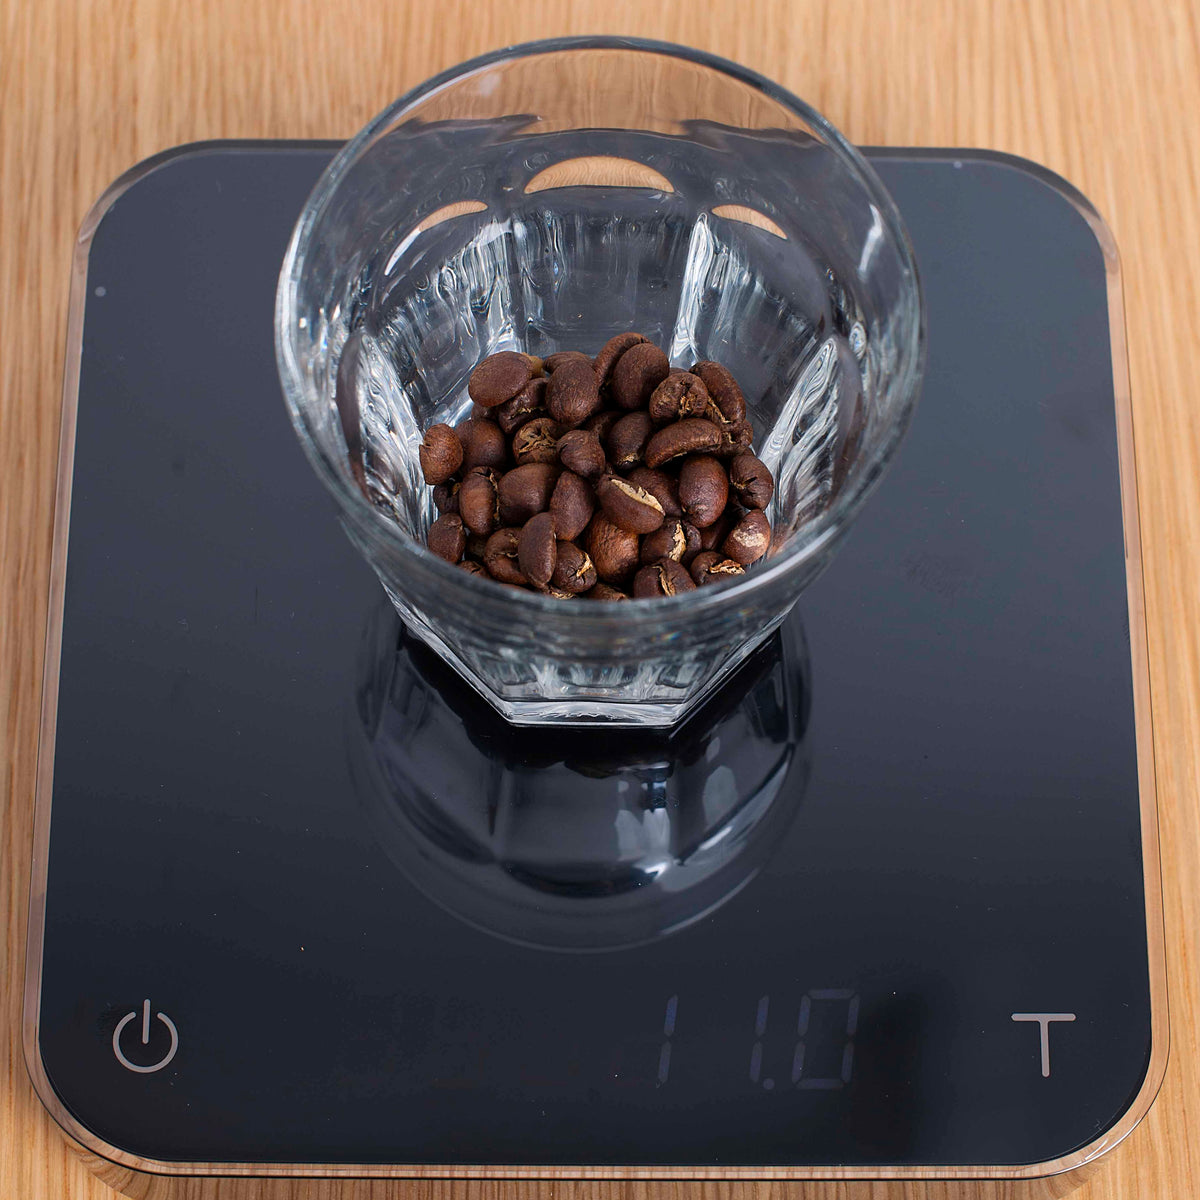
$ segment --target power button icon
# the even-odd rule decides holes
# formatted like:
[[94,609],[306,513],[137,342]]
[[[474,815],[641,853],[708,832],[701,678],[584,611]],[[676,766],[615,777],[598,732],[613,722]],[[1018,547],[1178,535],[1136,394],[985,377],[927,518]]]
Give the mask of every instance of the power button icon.
[[150,1000],[146,998],[140,1011],[131,1011],[119,1021],[113,1033],[112,1044],[114,1053],[119,1063],[132,1072],[147,1074],[156,1072],[166,1067],[176,1055],[179,1040],[176,1026],[169,1016],[160,1011],[154,1015],[167,1029],[170,1039],[169,1049],[155,1061],[146,1065],[142,1065],[131,1060],[122,1049],[123,1041],[127,1046],[135,1042],[134,1032],[125,1033],[128,1026],[141,1016],[140,1045],[144,1048],[149,1046],[151,1038],[151,1009]]

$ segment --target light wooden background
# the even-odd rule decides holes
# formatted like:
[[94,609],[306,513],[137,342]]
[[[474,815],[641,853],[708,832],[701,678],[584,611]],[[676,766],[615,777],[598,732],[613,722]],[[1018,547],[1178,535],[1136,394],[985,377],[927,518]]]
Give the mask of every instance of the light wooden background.
[[[689,43],[733,58],[772,76],[810,101],[860,144],[987,146],[1039,159],[1077,184],[1109,219],[1123,255],[1145,558],[1172,1008],[1172,1059],[1162,1095],[1148,1119],[1077,1195],[1091,1199],[1181,1200],[1200,1194],[1200,989],[1197,978],[1200,919],[1200,814],[1197,810],[1200,518],[1200,11],[1186,0],[717,0],[580,0],[294,3],[251,0],[0,0],[0,681],[0,773],[6,794],[0,816],[0,980],[0,1200],[98,1200],[115,1194],[88,1172],[41,1109],[26,1078],[19,1033],[36,736],[69,264],[74,232],[91,201],[115,175],[148,154],[202,137],[346,137],[401,91],[458,60],[512,42],[565,33],[627,32]],[[253,1183],[188,1185],[187,1200],[274,1197],[332,1200],[399,1195],[391,1185],[322,1184],[261,1190]],[[1008,1194],[1000,1187],[966,1183],[950,1186],[821,1187],[813,1195],[974,1199]],[[502,1190],[475,1186],[478,1198]]]

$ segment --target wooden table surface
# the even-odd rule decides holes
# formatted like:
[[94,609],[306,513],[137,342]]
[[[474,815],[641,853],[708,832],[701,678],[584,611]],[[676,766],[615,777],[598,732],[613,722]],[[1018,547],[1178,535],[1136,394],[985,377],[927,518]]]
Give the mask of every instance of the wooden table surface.
[[[495,0],[383,0],[355,5],[268,0],[0,0],[0,489],[0,680],[0,771],[6,794],[0,817],[0,978],[4,987],[0,1019],[0,1200],[97,1200],[117,1194],[91,1174],[42,1109],[27,1079],[19,1036],[39,698],[70,257],[74,234],[88,206],[111,179],[140,159],[178,143],[207,138],[331,138],[348,136],[395,96],[436,71],[491,48],[540,36],[593,32],[628,33],[689,43],[748,64],[805,97],[859,144],[988,147],[1038,159],[1077,185],[1108,218],[1122,252],[1143,537],[1168,944],[1172,1048],[1166,1083],[1152,1113],[1076,1195],[1093,1199],[1183,1200],[1200,1194],[1200,958],[1200,813],[1197,806],[1200,630],[1200,141],[1200,10],[1187,0],[912,0],[657,0],[528,0],[520,6]],[[327,1200],[400,1195],[403,1186],[319,1183],[262,1189],[256,1183],[194,1182],[173,1194],[207,1200],[272,1196]],[[960,1182],[952,1185],[821,1185],[805,1195],[973,1198],[1008,1195],[1003,1186]],[[149,1194],[134,1180],[121,1185],[131,1194]]]

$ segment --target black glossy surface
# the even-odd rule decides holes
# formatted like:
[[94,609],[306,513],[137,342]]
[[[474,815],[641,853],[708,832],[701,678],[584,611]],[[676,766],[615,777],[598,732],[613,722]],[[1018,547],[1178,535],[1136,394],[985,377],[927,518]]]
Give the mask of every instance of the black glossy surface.
[[[639,741],[636,771],[566,737],[560,756],[491,721],[420,654],[395,660],[396,628],[300,453],[279,397],[270,336],[274,280],[293,218],[329,154],[326,149],[222,150],[178,159],[137,184],[100,223],[90,261],[63,645],[41,1016],[42,1059],[58,1094],[83,1124],[122,1149],[166,1159],[533,1163],[1018,1163],[1053,1158],[1093,1139],[1123,1113],[1145,1074],[1150,1030],[1127,618],[1103,260],[1089,228],[1056,192],[1007,164],[885,157],[876,164],[910,224],[927,289],[931,333],[928,381],[908,442],[832,569],[800,602],[809,673],[770,662],[701,727],[670,743]],[[564,813],[592,786],[630,822],[640,805],[615,798],[622,777],[641,789],[669,847],[694,846],[712,813],[679,783],[683,768],[734,753],[712,739],[726,729],[752,749],[749,772],[787,767],[767,845],[734,848],[714,893],[668,937],[586,954],[514,944],[510,911],[499,938],[454,914],[470,871],[438,890],[463,849],[436,820],[424,828],[445,857],[414,850],[431,874],[414,873],[361,773],[386,715],[389,754],[435,755],[435,729],[454,747],[472,820],[505,759],[534,799],[508,805],[507,841],[479,825],[486,878],[520,896],[514,853],[547,893],[543,840],[561,778]],[[180,1050],[163,1072],[132,1075],[113,1057],[113,1027],[147,997],[177,1023]],[[630,890],[620,837],[572,883],[584,901]],[[1013,1011],[1075,1011],[1077,1021],[1051,1027],[1052,1075],[1041,1077],[1036,1026],[1011,1022]],[[162,1023],[144,1048],[132,1023],[128,1057],[146,1063],[167,1049]],[[802,1086],[790,1082],[802,1006],[808,1026]],[[667,1082],[658,1087],[669,999],[676,996]],[[841,1084],[850,1007],[858,1009],[849,1084]],[[761,996],[770,996],[756,1081],[752,1061]]]

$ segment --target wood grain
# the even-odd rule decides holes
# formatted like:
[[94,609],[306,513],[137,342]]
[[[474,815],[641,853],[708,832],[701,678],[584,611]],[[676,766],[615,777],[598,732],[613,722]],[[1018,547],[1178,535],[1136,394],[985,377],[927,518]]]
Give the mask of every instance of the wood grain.
[[[860,144],[988,146],[1042,161],[1080,187],[1110,220],[1123,256],[1144,554],[1172,1010],[1172,1058],[1160,1100],[1149,1117],[1075,1195],[1088,1200],[1184,1198],[1200,1194],[1200,810],[1196,804],[1200,756],[1200,489],[1200,423],[1195,392],[1200,370],[1200,17],[1188,0],[996,0],[837,0],[718,0],[710,4],[616,0],[529,0],[519,8],[497,0],[404,0],[354,5],[253,0],[0,0],[0,453],[2,457],[0,657],[0,766],[7,795],[0,817],[0,903],[3,1055],[0,1059],[0,1197],[16,1200],[100,1200],[115,1194],[68,1145],[32,1093],[21,1057],[20,1014],[39,695],[69,265],[74,232],[91,202],[112,178],[141,158],[177,143],[212,137],[346,137],[402,90],[463,58],[515,41],[564,33],[621,32],[691,43],[753,66],[804,96]],[[108,1171],[105,1178],[130,1195],[188,1200],[342,1200],[404,1196],[449,1200],[446,1185],[195,1181],[168,1185]],[[787,1190],[826,1200],[927,1198],[970,1200],[1028,1195],[1000,1184],[835,1184]],[[532,1198],[599,1195],[595,1189],[532,1185],[519,1190]],[[515,1186],[475,1184],[454,1193],[477,1200],[516,1196]]]

